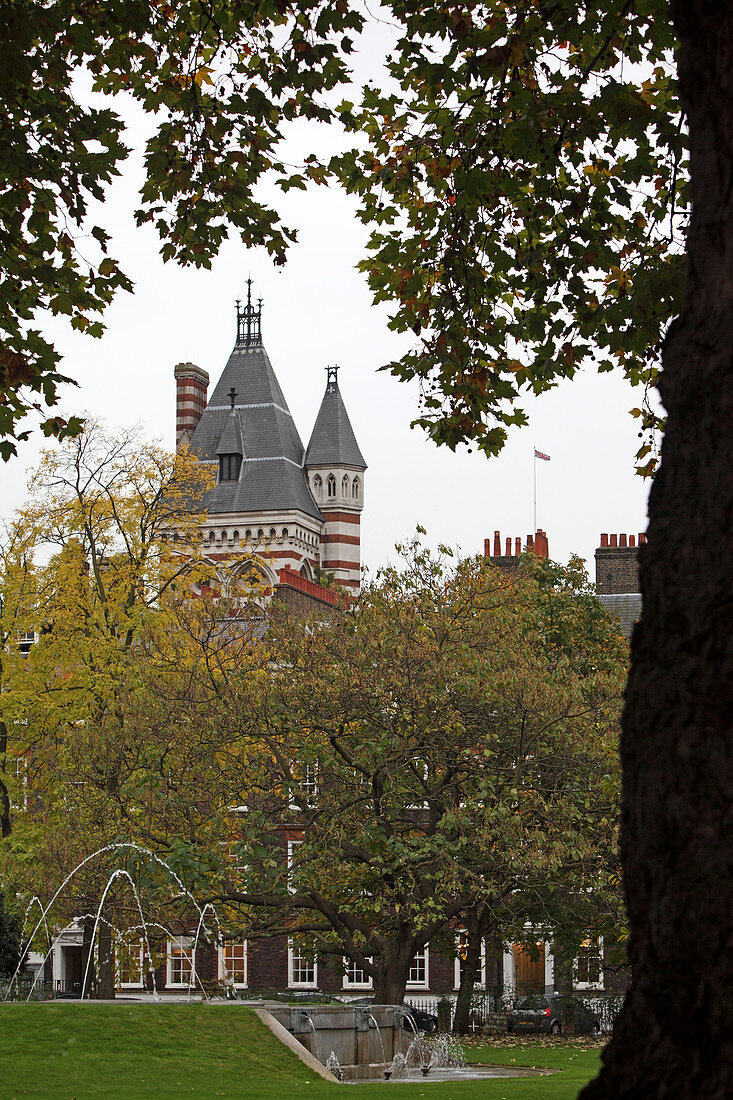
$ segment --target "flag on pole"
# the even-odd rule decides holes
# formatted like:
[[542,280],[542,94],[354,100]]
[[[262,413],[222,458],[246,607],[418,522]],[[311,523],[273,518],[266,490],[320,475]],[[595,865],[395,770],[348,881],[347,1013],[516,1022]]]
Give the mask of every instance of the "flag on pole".
[[542,460],[549,461],[551,460],[549,455],[543,453],[539,451],[535,447],[534,452],[534,457]]

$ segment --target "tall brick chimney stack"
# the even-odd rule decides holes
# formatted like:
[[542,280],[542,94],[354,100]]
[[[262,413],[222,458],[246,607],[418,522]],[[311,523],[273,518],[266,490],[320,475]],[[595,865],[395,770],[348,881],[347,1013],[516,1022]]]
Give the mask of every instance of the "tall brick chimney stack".
[[207,372],[190,362],[176,364],[174,371],[176,382],[176,450],[189,443],[206,407],[209,376]]
[[600,537],[600,545],[595,552],[596,574],[596,587],[600,595],[639,593],[638,560],[638,547],[645,543],[646,537],[644,533],[638,533],[638,546],[635,535],[602,533]]
[[[489,537],[484,540],[484,556],[500,568],[511,571],[516,570],[519,566],[522,550],[522,540],[517,536],[514,541],[514,553],[512,553],[512,539],[507,537],[505,543],[506,552],[502,554],[501,537],[500,531],[494,531],[492,553],[492,541]],[[534,535],[528,535],[525,543],[527,551],[532,552],[539,558],[549,558],[549,547],[547,534],[542,529],[538,529]]]

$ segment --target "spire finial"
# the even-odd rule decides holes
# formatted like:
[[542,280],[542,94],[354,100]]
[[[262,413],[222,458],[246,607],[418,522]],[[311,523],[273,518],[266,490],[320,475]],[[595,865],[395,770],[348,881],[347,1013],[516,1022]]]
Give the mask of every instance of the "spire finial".
[[228,390],[228,394],[230,401],[230,406],[232,410],[234,409],[237,392],[233,385],[229,391]]
[[339,368],[337,364],[333,366],[327,366],[327,392],[335,392],[338,384],[337,377]]
[[236,301],[237,317],[237,345],[248,347],[261,345],[261,327],[262,299],[258,300],[257,308],[252,303],[252,279],[250,275],[247,280],[247,299],[244,309],[240,309],[240,300]]

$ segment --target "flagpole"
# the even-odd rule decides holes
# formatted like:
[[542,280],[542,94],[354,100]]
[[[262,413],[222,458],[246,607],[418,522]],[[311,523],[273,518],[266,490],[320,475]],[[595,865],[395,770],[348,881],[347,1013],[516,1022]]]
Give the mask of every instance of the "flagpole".
[[537,459],[536,454],[536,448],[533,443],[533,523],[534,521],[533,530],[533,538],[537,528],[537,493],[536,470],[536,463]]

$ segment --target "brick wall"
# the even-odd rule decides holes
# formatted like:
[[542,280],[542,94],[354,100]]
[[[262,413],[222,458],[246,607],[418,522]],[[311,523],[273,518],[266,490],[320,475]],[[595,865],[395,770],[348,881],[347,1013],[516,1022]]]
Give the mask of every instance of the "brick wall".
[[[635,535],[602,534],[600,546],[595,550],[596,580],[597,591],[601,595],[639,593],[638,550]],[[639,534],[639,544],[643,544],[645,540],[644,534]]]

